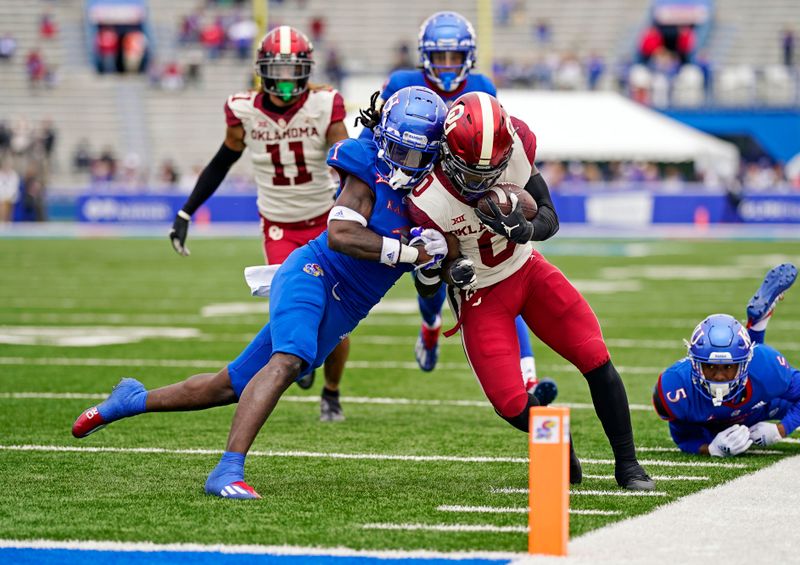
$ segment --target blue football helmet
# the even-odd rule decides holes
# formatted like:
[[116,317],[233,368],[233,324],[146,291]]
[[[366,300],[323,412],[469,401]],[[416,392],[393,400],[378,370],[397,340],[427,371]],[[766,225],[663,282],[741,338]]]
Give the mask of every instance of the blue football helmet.
[[394,189],[404,188],[410,189],[432,170],[438,158],[443,134],[444,120],[448,111],[445,103],[436,93],[425,87],[413,86],[398,90],[383,105],[380,122],[374,127],[374,138],[378,148],[378,175]]
[[[456,12],[444,11],[433,14],[422,25],[419,32],[418,47],[420,55],[420,61],[425,74],[437,87],[446,92],[453,92],[465,79],[476,61],[476,47],[475,34],[472,24],[465,18]],[[463,59],[460,64],[454,66],[436,65],[432,62],[431,55],[435,52],[457,52],[463,54]]]
[[[702,321],[694,330],[690,342],[686,343],[691,364],[692,382],[699,391],[717,406],[736,397],[745,387],[748,376],[748,369],[753,353],[754,346],[746,329],[732,316],[725,314],[713,314]],[[738,366],[735,376],[731,380],[722,382],[710,380],[703,375],[702,364],[730,364]]]

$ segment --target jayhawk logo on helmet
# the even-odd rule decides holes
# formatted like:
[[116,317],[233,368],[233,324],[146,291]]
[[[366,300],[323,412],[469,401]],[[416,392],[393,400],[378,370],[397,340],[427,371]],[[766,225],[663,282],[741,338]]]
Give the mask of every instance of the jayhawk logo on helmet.
[[507,167],[512,153],[514,138],[514,132],[508,114],[496,98],[484,92],[471,92],[458,98],[450,109],[445,120],[445,137],[443,147],[442,167],[457,189],[469,200],[477,199],[495,184]]
[[261,78],[264,91],[280,97],[286,102],[308,90],[308,82],[314,63],[312,58],[313,46],[307,36],[298,30],[289,26],[280,26],[267,33],[260,43],[255,64],[257,73]]

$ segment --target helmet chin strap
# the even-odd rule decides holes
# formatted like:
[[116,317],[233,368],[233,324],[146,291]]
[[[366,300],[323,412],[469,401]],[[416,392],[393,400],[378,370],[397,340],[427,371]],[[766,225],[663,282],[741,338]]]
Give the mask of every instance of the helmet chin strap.
[[404,188],[412,181],[412,177],[408,175],[398,168],[396,168],[393,173],[388,182],[392,189],[396,190],[400,188]]

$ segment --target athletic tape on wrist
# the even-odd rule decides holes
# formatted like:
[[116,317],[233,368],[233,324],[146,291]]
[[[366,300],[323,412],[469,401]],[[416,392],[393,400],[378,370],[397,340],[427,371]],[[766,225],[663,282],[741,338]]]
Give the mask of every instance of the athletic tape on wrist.
[[398,263],[400,257],[401,245],[399,240],[387,237],[384,236],[382,245],[380,262],[389,265],[394,265]]
[[337,220],[357,222],[364,227],[367,227],[367,222],[366,218],[356,211],[344,206],[334,206],[330,212],[327,221],[328,225],[332,221]]

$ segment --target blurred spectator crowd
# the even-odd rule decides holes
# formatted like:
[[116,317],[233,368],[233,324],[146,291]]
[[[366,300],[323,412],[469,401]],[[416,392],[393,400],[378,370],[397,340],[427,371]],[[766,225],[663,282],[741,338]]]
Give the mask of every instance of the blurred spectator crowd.
[[28,121],[20,118],[10,123],[0,120],[0,223],[12,221],[41,221],[46,220],[45,191],[50,175],[54,148],[57,141],[57,132],[50,119],[45,119],[35,126]]

